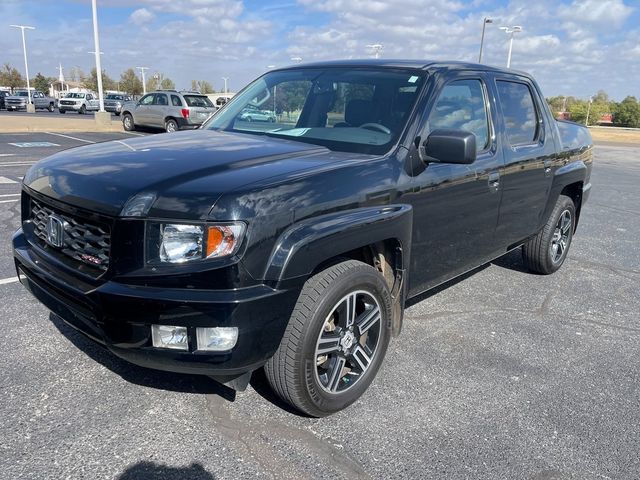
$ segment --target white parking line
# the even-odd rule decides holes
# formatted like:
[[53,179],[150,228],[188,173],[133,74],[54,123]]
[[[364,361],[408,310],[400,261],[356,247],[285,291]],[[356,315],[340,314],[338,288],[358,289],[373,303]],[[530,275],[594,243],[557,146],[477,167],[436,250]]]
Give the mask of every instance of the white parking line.
[[11,197],[18,196],[22,195],[19,193],[15,193],[17,194],[1,194],[0,197]]
[[97,142],[79,138],[67,135],[57,133],[47,132],[42,132],[51,135],[62,137],[79,141],[91,144],[97,143]]
[[17,183],[17,182],[6,177],[0,176],[0,184],[13,184]]
[[17,282],[19,281],[18,277],[10,277],[12,278],[0,279],[0,285],[8,284]]
[[36,161],[26,162],[28,161],[24,161],[22,162],[16,162],[0,163],[0,167],[20,166],[28,166],[32,165],[36,163]]
[[0,154],[0,157],[6,157],[13,156],[16,154],[8,153],[10,154],[2,153],[4,154]]
[[124,131],[123,133],[136,136],[147,136],[146,134],[130,132],[131,131]]
[[15,202],[19,200],[19,198],[14,198],[16,199],[6,200],[0,200],[0,204]]

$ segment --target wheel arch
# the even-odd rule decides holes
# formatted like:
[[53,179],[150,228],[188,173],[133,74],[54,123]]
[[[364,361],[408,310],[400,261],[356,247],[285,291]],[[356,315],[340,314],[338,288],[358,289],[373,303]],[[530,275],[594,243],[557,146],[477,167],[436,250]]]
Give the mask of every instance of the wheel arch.
[[576,208],[576,217],[575,228],[577,228],[580,213],[583,200],[583,188],[589,176],[589,168],[583,161],[573,161],[557,169],[554,175],[544,214],[541,220],[541,225],[544,225],[549,217],[560,195],[566,195],[572,199]]
[[391,205],[380,207],[369,207],[323,215],[294,224],[280,236],[269,258],[264,274],[264,280],[279,283],[297,279],[306,279],[314,274],[346,259],[359,260],[376,268],[384,277],[390,289],[394,306],[394,314],[391,327],[393,336],[397,336],[401,330],[406,291],[412,228],[413,213],[411,205]]

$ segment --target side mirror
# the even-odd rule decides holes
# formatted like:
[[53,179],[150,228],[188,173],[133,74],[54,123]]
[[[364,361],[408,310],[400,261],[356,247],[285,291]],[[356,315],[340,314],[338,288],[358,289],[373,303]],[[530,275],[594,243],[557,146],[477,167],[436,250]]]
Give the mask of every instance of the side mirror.
[[420,158],[424,163],[439,162],[437,163],[470,164],[476,160],[477,153],[476,148],[476,138],[474,134],[468,131],[456,130],[448,130],[442,129],[432,131],[425,141],[420,144],[418,149]]

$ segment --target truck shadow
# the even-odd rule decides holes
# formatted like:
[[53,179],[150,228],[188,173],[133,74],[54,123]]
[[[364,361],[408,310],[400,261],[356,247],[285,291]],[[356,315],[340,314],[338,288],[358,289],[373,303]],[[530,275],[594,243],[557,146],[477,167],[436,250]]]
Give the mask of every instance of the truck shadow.
[[203,375],[175,374],[158,370],[149,369],[132,364],[121,359],[113,354],[104,347],[85,336],[70,326],[55,314],[51,313],[50,319],[56,328],[77,348],[83,352],[93,360],[102,365],[125,380],[131,383],[156,389],[185,393],[202,394],[212,394],[217,395],[231,402],[235,400],[235,391]]
[[115,478],[119,480],[215,480],[214,476],[205,470],[203,466],[198,463],[193,463],[187,467],[173,467],[148,461],[140,461],[126,469],[121,475]]

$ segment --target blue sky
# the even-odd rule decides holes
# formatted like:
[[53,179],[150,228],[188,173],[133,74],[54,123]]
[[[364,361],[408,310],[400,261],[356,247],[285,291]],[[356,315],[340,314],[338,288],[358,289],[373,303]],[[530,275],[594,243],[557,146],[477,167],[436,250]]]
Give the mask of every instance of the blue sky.
[[[546,95],[573,95],[586,98],[602,88],[618,101],[628,95],[640,95],[640,0],[309,0],[98,0],[100,33],[103,67],[111,77],[117,78],[124,69],[143,65],[173,79],[178,88],[189,88],[192,79],[209,80],[217,90],[222,88],[222,76],[229,77],[230,90],[237,90],[271,65],[283,66],[291,63],[292,56],[308,61],[342,58],[362,58],[372,55],[367,45],[377,43],[384,45],[382,57],[465,60],[477,61],[483,16],[491,16],[495,22],[487,26],[484,55],[484,63],[502,66],[506,63],[508,38],[498,27],[502,25],[521,25],[523,30],[514,41],[512,67],[534,73]],[[92,66],[93,40],[91,22],[91,4],[89,0],[0,0],[0,15],[6,26],[0,26],[0,63],[9,63],[24,71],[19,31],[7,26],[15,22],[36,26],[27,36],[30,72],[56,76],[59,61],[67,73],[74,65],[87,73]]]

